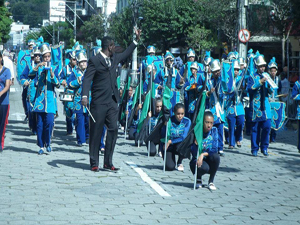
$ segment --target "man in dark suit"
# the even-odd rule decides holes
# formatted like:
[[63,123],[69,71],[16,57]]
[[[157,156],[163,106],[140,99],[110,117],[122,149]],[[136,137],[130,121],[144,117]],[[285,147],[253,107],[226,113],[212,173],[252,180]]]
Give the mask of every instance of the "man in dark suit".
[[[88,62],[88,66],[82,84],[82,104],[86,107],[88,103],[89,91],[92,82],[92,87],[91,92],[92,98],[90,107],[90,111],[96,122],[90,119],[90,127],[89,150],[91,170],[97,172],[99,171],[99,153],[101,137],[104,124],[107,126],[107,134],[105,146],[106,146],[104,156],[104,163],[103,168],[112,171],[116,171],[119,169],[113,166],[112,159],[117,137],[117,130],[118,110],[119,94],[117,86],[117,75],[116,71],[119,63],[129,57],[137,46],[137,42],[133,41],[123,53],[115,53],[115,47],[114,40],[109,37],[104,37],[102,40],[102,51],[98,54],[90,58]],[[140,30],[136,30],[136,40],[139,40],[141,32]]]

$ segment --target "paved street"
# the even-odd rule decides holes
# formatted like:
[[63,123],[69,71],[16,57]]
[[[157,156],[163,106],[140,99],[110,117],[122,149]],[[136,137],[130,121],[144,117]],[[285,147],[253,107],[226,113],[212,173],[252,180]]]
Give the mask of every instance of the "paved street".
[[[270,157],[264,157],[261,153],[257,158],[250,156],[250,146],[249,137],[245,137],[242,149],[225,150],[226,157],[221,158],[221,164],[215,180],[217,191],[211,192],[206,188],[193,190],[193,177],[188,165],[189,160],[184,160],[185,172],[176,171],[163,173],[163,162],[161,158],[157,157],[148,158],[145,145],[139,148],[135,147],[132,141],[126,141],[120,131],[114,156],[114,165],[121,168],[119,173],[103,172],[95,173],[90,171],[88,151],[88,147],[76,147],[75,135],[66,137],[66,132],[62,106],[59,101],[59,118],[55,120],[54,137],[52,143],[53,152],[39,156],[37,153],[39,149],[36,144],[36,137],[30,134],[27,124],[23,122],[24,116],[21,100],[21,89],[20,85],[15,85],[10,96],[11,109],[7,128],[4,151],[0,156],[1,169],[0,174],[0,224],[24,225],[45,224],[55,225],[60,224],[208,224],[262,224],[289,225],[300,224],[300,155],[296,149],[297,135],[293,129],[278,133],[277,143],[270,145]],[[204,181],[208,182],[208,175],[204,175]]]

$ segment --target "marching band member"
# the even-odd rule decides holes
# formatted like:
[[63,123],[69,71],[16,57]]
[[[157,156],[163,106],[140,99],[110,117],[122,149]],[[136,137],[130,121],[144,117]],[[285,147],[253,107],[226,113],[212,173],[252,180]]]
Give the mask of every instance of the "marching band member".
[[[160,150],[162,153],[163,158],[166,157],[166,169],[167,171],[171,171],[175,169],[176,165],[175,159],[175,155],[179,153],[176,152],[177,145],[185,139],[188,133],[191,123],[190,119],[184,116],[185,114],[185,108],[183,104],[181,103],[177,103],[174,107],[174,115],[170,117],[171,122],[170,135],[169,139],[167,143],[161,143],[160,146]],[[183,158],[180,154],[178,157],[177,164],[177,168],[179,171],[183,171],[184,169],[182,162]],[[161,131],[161,137],[165,137],[166,133],[166,126],[163,126],[163,127]],[[166,144],[166,150],[167,148],[166,156],[164,156],[164,149],[165,145]]]
[[[60,82],[61,84],[64,88],[64,92],[70,94],[74,94],[74,91],[70,89],[67,88],[67,81],[70,76],[74,70],[77,63],[75,55],[75,52],[71,50],[70,50],[68,51],[67,52],[67,56],[69,60],[69,63],[65,66],[64,66],[61,74],[60,75]],[[66,121],[67,135],[72,135],[73,131],[74,117],[74,111],[73,113],[74,107],[74,103],[72,102],[63,102],[64,108],[64,112],[66,116]]]
[[252,119],[251,145],[251,152],[253,156],[257,156],[258,151],[260,146],[262,154],[268,157],[269,135],[271,127],[271,110],[268,95],[272,90],[269,87],[267,80],[267,78],[263,76],[266,67],[266,63],[263,55],[261,55],[257,52],[254,60],[257,70],[253,75],[249,77],[247,88],[250,98],[250,111]]
[[[199,67],[198,63],[197,62],[193,62],[190,66],[191,73],[186,79],[186,81],[184,87],[186,99],[185,103],[186,105],[186,109],[188,109],[187,113],[187,117],[190,119],[192,119],[194,114],[195,108],[195,104],[197,100],[198,96],[198,91],[197,86],[199,78],[200,79],[204,80],[203,73],[198,73]],[[201,76],[202,74],[202,78]]]
[[234,83],[230,84],[226,84],[229,86],[233,85],[232,86],[227,88],[231,91],[225,93],[226,102],[225,106],[226,110],[226,118],[228,123],[229,137],[229,149],[233,149],[235,146],[235,142],[239,148],[240,147],[241,147],[242,134],[244,125],[245,117],[245,113],[244,108],[239,96],[240,92],[237,89],[239,82],[242,82],[242,77],[239,75],[240,71],[240,66],[238,61],[233,59],[232,64],[233,68],[234,66],[234,77],[232,82]]
[[[148,112],[148,117],[146,118],[150,119],[150,133],[153,130],[156,125],[158,121],[160,112],[161,112],[162,106],[162,99],[160,98],[156,98],[155,101],[155,110],[153,115],[152,112],[153,110]],[[157,151],[156,152],[156,147],[154,143],[151,140],[150,142],[150,156],[155,156]],[[160,156],[162,156],[161,153],[161,151],[159,151]],[[147,146],[146,144],[147,148],[148,148],[148,143]]]
[[213,114],[214,116],[214,125],[218,130],[218,152],[220,156],[224,156],[223,145],[224,147],[223,138],[223,130],[224,126],[225,116],[223,108],[223,92],[221,84],[221,72],[220,61],[215,59],[210,62],[209,67],[212,72],[211,76],[208,80],[208,92],[206,92],[208,99],[208,107]]
[[203,128],[203,138],[202,145],[203,147],[202,152],[197,159],[198,144],[196,140],[195,141],[191,148],[192,159],[190,162],[190,168],[193,174],[195,174],[195,169],[197,165],[197,181],[196,188],[202,188],[202,182],[203,184],[202,175],[209,173],[210,175],[208,183],[208,188],[211,190],[215,190],[217,189],[214,184],[214,178],[219,167],[220,161],[220,157],[218,153],[218,145],[219,141],[218,132],[217,128],[213,126],[214,121],[214,117],[213,113],[209,111],[205,111],[204,115]]
[[180,75],[178,71],[173,67],[174,57],[171,52],[167,52],[165,56],[165,67],[158,72],[154,81],[154,83],[159,84],[158,88],[161,92],[159,93],[161,96],[162,90],[166,83],[167,82],[168,74],[172,74],[172,79],[171,86],[172,94],[171,98],[172,110],[176,104],[180,102],[180,92],[175,89],[180,89],[182,88],[184,84],[184,80]]
[[[281,92],[281,81],[280,83],[279,78],[277,75],[278,68],[275,57],[273,57],[270,61],[268,65],[268,71],[272,79],[277,86],[278,87],[277,89],[273,89],[273,93],[271,94],[269,98],[270,102],[277,102],[279,101],[279,97],[276,96]],[[275,142],[276,137],[277,133],[277,131],[271,127],[270,138],[270,143]],[[272,106],[271,107],[272,109]],[[273,110],[272,111],[273,113]]]
[[40,48],[42,56],[43,62],[40,63],[32,70],[37,71],[37,81],[38,79],[36,98],[33,109],[33,112],[37,112],[37,143],[40,149],[38,153],[40,155],[44,153],[44,147],[48,153],[52,151],[50,144],[51,144],[51,137],[52,131],[54,124],[54,116],[57,110],[55,101],[56,101],[54,88],[59,88],[60,84],[59,83],[58,74],[54,74],[55,66],[51,66],[51,49],[49,43],[43,43]]
[[76,131],[77,145],[81,147],[81,146],[86,145],[87,140],[89,137],[89,118],[88,113],[86,107],[83,107],[81,103],[82,81],[84,78],[84,74],[87,67],[87,56],[84,50],[83,50],[76,52],[76,59],[78,63],[78,66],[76,66],[72,73],[69,77],[67,81],[67,87],[73,90],[74,90],[74,112],[76,115]]
[[300,80],[296,81],[293,87],[292,92],[292,97],[295,102],[296,102],[297,106],[297,113],[296,117],[298,121],[298,142],[297,146],[299,154],[300,152],[300,103],[299,105],[300,99],[300,81],[298,81]]

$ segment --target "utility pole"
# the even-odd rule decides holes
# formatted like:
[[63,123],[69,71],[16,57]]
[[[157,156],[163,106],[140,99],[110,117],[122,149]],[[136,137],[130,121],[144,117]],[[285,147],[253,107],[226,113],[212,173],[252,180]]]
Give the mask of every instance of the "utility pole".
[[74,44],[76,41],[76,27],[77,13],[76,5],[76,1],[74,1],[74,6],[75,4],[74,9]]
[[[239,19],[238,17],[239,25],[239,30],[243,29],[247,29],[247,20],[246,22],[247,14],[246,16],[247,11],[248,3],[249,5],[248,0],[240,0],[238,1]],[[239,48],[238,47],[239,55],[239,56],[244,58],[245,59],[246,59],[247,53],[247,43],[245,43],[241,42],[238,38]]]
[[55,22],[53,22],[53,29],[52,42],[53,47],[55,44]]
[[[132,54],[132,74],[134,79],[137,79],[136,72],[137,74],[137,48],[135,48]],[[135,0],[133,3],[133,40],[137,39],[136,38],[135,29],[137,29],[137,25],[136,21],[137,17],[137,0]]]

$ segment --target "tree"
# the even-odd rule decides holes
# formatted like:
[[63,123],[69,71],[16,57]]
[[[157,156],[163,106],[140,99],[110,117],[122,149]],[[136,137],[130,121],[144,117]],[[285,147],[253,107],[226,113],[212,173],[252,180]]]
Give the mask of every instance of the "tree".
[[92,16],[89,21],[85,21],[83,26],[80,29],[80,33],[77,38],[80,41],[84,43],[96,42],[96,39],[101,39],[104,35],[104,27],[103,25],[104,21],[102,16],[100,15],[92,15]]
[[285,66],[285,57],[286,59],[285,52],[285,44],[287,40],[288,39],[294,23],[292,16],[292,4],[290,0],[272,0],[271,6],[272,4],[273,9],[270,13],[271,18],[274,24],[280,32],[281,33],[282,49],[282,65]]
[[10,16],[10,14],[7,9],[8,8],[2,7],[0,7],[0,43],[6,43],[9,39],[10,38],[9,33],[11,28],[10,27],[12,21],[9,16]]
[[10,7],[11,5],[10,11],[12,14],[15,21],[19,21],[24,23],[30,25],[30,27],[37,27],[39,23],[40,24],[41,24],[43,19],[47,19],[49,17],[48,13],[49,9],[49,0],[14,0],[10,1]]
[[110,26],[108,30],[108,34],[113,37],[116,42],[123,47],[127,46],[132,42],[133,38],[133,13],[131,8],[127,7],[128,8],[123,9],[123,12],[117,15],[112,15],[112,16],[109,21],[110,22]]
[[195,50],[200,56],[201,54],[201,50],[210,50],[215,47],[217,47],[219,43],[218,42],[216,37],[214,37],[212,31],[201,26],[201,25],[197,25],[194,27],[189,29],[188,33],[187,44]]

